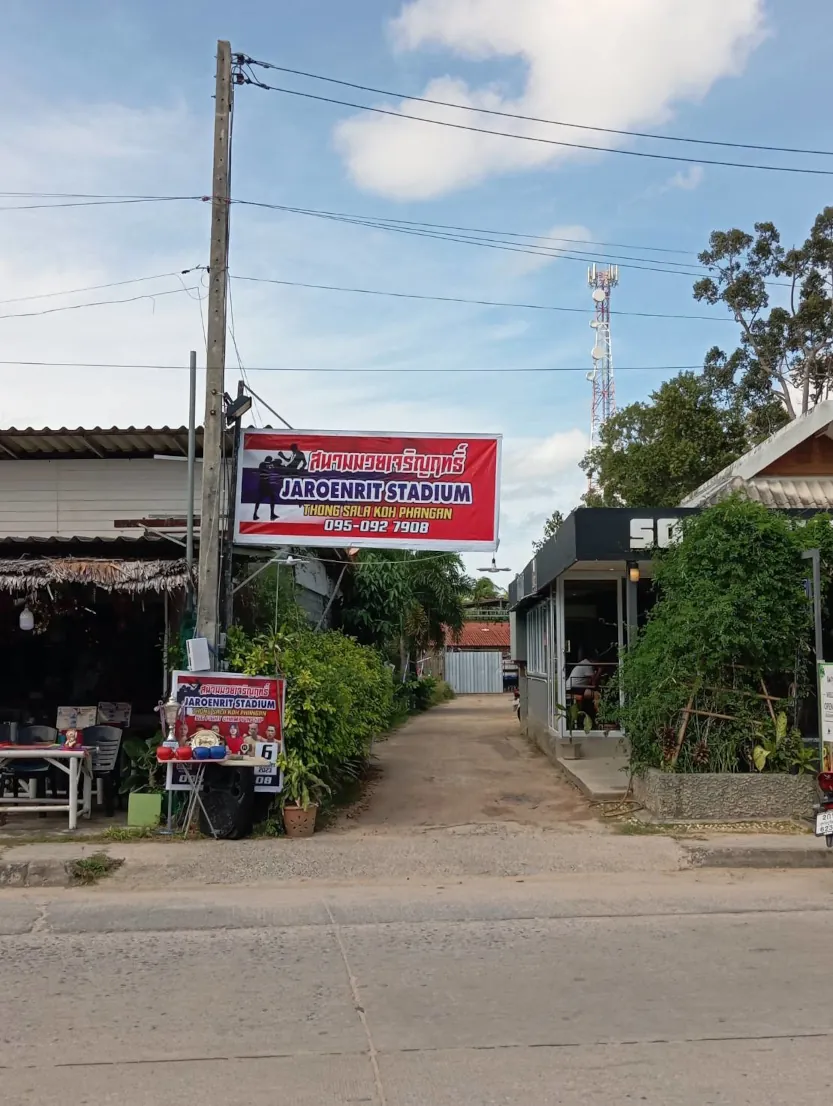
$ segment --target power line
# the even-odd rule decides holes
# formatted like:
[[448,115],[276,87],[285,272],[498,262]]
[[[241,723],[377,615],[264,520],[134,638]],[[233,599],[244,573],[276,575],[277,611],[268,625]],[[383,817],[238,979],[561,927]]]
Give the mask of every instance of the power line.
[[528,238],[542,241],[563,242],[579,245],[595,245],[605,247],[635,249],[653,252],[681,254],[696,256],[696,252],[682,249],[636,244],[627,244],[586,239],[578,239],[505,230],[488,229],[379,216],[366,216],[318,209],[314,209],[257,201],[234,199],[231,202],[241,205],[320,217],[373,222],[371,223],[400,225],[443,230],[521,238]]
[[[679,163],[737,168],[816,176],[833,176],[833,170],[791,166],[782,166],[690,157],[569,142],[536,136],[505,132],[411,114],[405,114],[392,110],[267,84],[250,77],[244,77],[243,82],[269,91],[368,112],[407,121],[417,121],[456,130],[514,139],[557,147],[570,148]],[[444,106],[457,107],[462,105],[449,104]]]
[[131,303],[143,300],[154,300],[158,297],[193,291],[196,286],[184,286],[180,288],[153,292],[126,298],[95,301],[78,304],[47,308],[37,311],[0,314],[0,320],[7,319],[41,316],[54,313],[79,310],[84,308]]
[[[480,234],[488,234],[525,239],[607,247],[635,249],[651,252],[668,253],[696,256],[696,251],[641,244],[629,244],[537,234],[507,230],[498,230],[460,226],[381,216],[366,216],[250,200],[232,199],[231,202],[240,205],[314,216],[362,222],[397,225]],[[0,191],[0,197],[22,196],[40,198],[77,196],[102,202],[125,203],[178,200],[210,202],[211,197],[204,195],[181,196],[149,195],[136,197],[125,194],[83,194],[38,192],[14,193]],[[77,205],[69,204],[48,204],[23,207],[0,208],[6,210],[48,209]]]
[[60,291],[23,296],[0,300],[0,304],[16,303],[41,299],[72,295],[93,291],[168,278],[177,278],[181,279],[181,275],[186,275],[204,266],[196,266],[189,269],[124,280]]
[[[203,303],[202,288],[199,286],[194,286],[194,289],[197,293],[195,297],[190,295],[190,292],[179,274],[176,274],[184,291],[188,292],[189,298],[197,301],[199,312],[203,341],[207,346],[207,334],[203,309]],[[207,271],[207,267],[200,266],[203,270]]]
[[228,329],[232,342],[242,379],[253,400],[255,415],[259,418],[261,422],[265,422],[257,400],[258,399],[252,391],[242,360],[236,338],[235,330],[233,300],[232,295],[231,282],[227,278],[227,289],[229,306]]
[[[689,271],[696,263],[667,261],[666,265],[677,266],[671,269],[641,262],[653,262],[653,258],[637,258],[612,254],[570,252],[553,247],[539,246],[533,243],[509,242],[499,239],[488,239],[476,235],[448,233],[416,227],[395,225],[368,218],[322,214],[309,210],[296,209],[296,213],[313,215],[324,219],[402,234],[462,244],[474,245],[532,256],[556,259],[579,261],[584,264],[594,260],[615,260],[624,262],[622,267],[696,278],[704,275],[705,269],[693,272]],[[251,206],[270,206],[257,204]]]
[[208,197],[190,196],[148,196],[138,198],[122,197],[118,198],[87,200],[75,200],[63,202],[40,204],[14,205],[0,205],[0,211],[47,210],[71,208],[140,204],[182,200],[206,200]]
[[212,197],[203,195],[146,194],[49,192],[39,191],[0,191],[0,197],[15,198],[44,198],[94,200],[127,200],[144,201],[167,200],[200,200],[208,203]]
[[[494,301],[481,299],[390,291],[386,290],[285,280],[230,274],[231,279],[256,283],[262,283],[324,291],[351,293],[401,299],[453,303],[481,306],[509,308],[553,312],[588,314],[586,307],[574,307],[528,303],[509,301]],[[622,311],[617,311],[610,314],[633,317],[696,320],[715,322],[733,322],[729,317],[718,316]]]
[[505,118],[629,137],[645,138],[653,140],[741,149],[822,156],[833,156],[833,151],[736,142],[669,135],[612,128],[580,123],[562,121],[476,106],[450,102],[377,88],[305,71],[256,60],[244,55],[237,55],[238,64],[260,67],[384,96]]
[[[496,301],[476,298],[415,293],[279,279],[233,274],[233,280],[312,290],[376,296],[399,299],[561,313],[586,314],[586,308],[510,301]],[[169,277],[179,279],[182,287],[127,297],[65,305],[35,311],[0,314],[0,319],[32,317],[93,307],[124,304],[184,292],[198,301],[204,331],[200,286],[187,286],[178,271],[151,277],[138,278],[78,289],[40,294],[8,300],[1,300],[0,304],[55,297],[102,288],[115,287]],[[630,311],[611,312],[619,316],[676,320],[693,320],[715,322],[732,322],[729,317],[691,314]],[[241,372],[245,371],[234,334],[233,307],[230,311],[230,335]],[[197,266],[180,272],[186,274],[205,267]]]
[[[682,276],[694,279],[702,278],[709,272],[705,266],[698,266],[699,271],[689,271],[696,263],[667,261],[666,265],[678,266],[672,269],[653,264],[642,264],[642,262],[653,262],[654,258],[635,258],[624,255],[568,252],[563,250],[538,246],[533,243],[515,243],[469,235],[449,234],[406,226],[391,225],[387,222],[362,217],[318,212],[313,209],[289,208],[251,201],[248,205],[290,211],[294,213],[315,215],[330,220],[347,224],[461,244],[472,245],[533,256],[586,263],[601,260],[619,262],[622,268]],[[766,280],[764,284],[774,287],[790,287],[785,282]],[[243,203],[247,201],[232,201]]]
[[284,427],[290,430],[294,428],[286,421],[284,417],[271,406],[247,384],[248,389],[251,395],[257,400],[271,413],[277,417]]
[[[247,372],[330,373],[386,373],[395,374],[428,373],[486,373],[499,372],[511,375],[528,372],[535,373],[587,373],[587,365],[577,366],[516,366],[510,369],[505,366],[395,367],[379,366],[353,367],[249,366]],[[189,371],[187,365],[98,362],[71,362],[28,360],[0,360],[0,366],[29,367],[49,367],[170,371]],[[616,372],[666,372],[699,371],[704,367],[700,365],[617,366]]]

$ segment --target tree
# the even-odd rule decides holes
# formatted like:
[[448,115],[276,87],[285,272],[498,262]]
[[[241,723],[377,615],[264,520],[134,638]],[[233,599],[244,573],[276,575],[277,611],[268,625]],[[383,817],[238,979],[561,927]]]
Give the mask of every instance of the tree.
[[584,497],[587,505],[652,507],[677,505],[684,497],[781,425],[785,419],[784,412],[772,401],[765,417],[759,408],[756,419],[722,369],[707,365],[701,377],[687,371],[663,383],[646,402],[636,402],[622,409],[601,427],[599,444],[587,453],[580,466],[593,477],[597,491]]
[[471,582],[471,586],[468,590],[468,597],[471,603],[475,603],[500,598],[503,594],[492,579],[486,576],[483,576]]
[[[709,248],[698,256],[711,273],[694,284],[694,298],[711,304],[724,303],[741,329],[740,346],[729,356],[716,346],[707,354],[706,364],[724,373],[726,379],[735,383],[743,403],[756,413],[760,407],[765,421],[774,399],[790,419],[805,412],[829,394],[833,380],[833,207],[827,207],[817,216],[808,238],[800,248],[784,250],[776,227],[770,222],[756,223],[754,235],[737,229],[712,232]],[[770,289],[783,282],[783,303],[770,306]]]
[[444,641],[446,625],[453,631],[461,630],[464,617],[463,603],[467,594],[467,581],[459,555],[451,553],[429,553],[388,550],[378,552],[367,550],[360,553],[346,583],[342,608],[342,625],[362,642],[398,656],[403,673],[407,669],[408,658]]
[[552,513],[546,521],[543,530],[543,538],[533,541],[533,553],[537,554],[546,543],[548,541],[556,535],[564,520],[562,512],[556,509]]
[[673,504],[799,414],[804,413],[830,394],[833,383],[833,206],[819,213],[803,246],[786,250],[773,223],[756,223],[753,234],[737,229],[713,232],[699,259],[710,274],[694,283],[694,298],[714,305],[724,303],[740,328],[740,345],[730,354],[715,346],[706,353],[702,377],[684,373],[659,387],[648,403],[632,404],[616,414],[601,430],[599,444],[586,455],[581,466],[593,476],[597,490],[583,497],[588,505],[660,506]]

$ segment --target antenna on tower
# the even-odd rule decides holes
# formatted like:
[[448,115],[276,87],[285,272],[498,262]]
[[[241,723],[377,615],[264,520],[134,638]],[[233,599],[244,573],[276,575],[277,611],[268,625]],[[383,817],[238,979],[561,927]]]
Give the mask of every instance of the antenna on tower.
[[[598,444],[600,428],[615,412],[615,393],[610,326],[610,296],[612,288],[618,284],[618,266],[599,267],[594,262],[588,269],[588,284],[591,289],[595,312],[594,317],[590,324],[596,334],[592,354],[593,367],[586,377],[592,384],[590,439],[591,447]],[[593,488],[592,472],[589,479],[589,491]]]

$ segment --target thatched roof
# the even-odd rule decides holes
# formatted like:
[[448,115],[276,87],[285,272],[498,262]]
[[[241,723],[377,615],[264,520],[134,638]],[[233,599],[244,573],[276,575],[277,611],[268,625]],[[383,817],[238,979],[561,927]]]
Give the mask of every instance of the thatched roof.
[[147,560],[80,557],[0,559],[0,592],[17,593],[29,593],[45,589],[51,585],[74,584],[91,584],[108,591],[117,591],[135,594],[173,592],[185,588],[187,580],[187,568],[185,560]]

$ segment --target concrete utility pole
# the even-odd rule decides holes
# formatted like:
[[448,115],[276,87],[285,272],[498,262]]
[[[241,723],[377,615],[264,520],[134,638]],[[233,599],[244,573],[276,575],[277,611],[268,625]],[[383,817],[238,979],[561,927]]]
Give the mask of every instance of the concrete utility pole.
[[226,313],[229,231],[232,86],[232,64],[230,42],[218,41],[217,52],[210,259],[204,425],[196,635],[207,638],[210,646],[216,648],[218,640],[220,589],[220,534],[222,499],[222,446],[225,426],[223,405],[226,332]]
[[194,507],[195,473],[196,417],[196,400],[197,356],[196,351],[190,351],[189,378],[189,411],[188,434],[186,524],[186,560],[189,578],[188,589],[189,602],[193,595],[193,584],[192,580],[194,543]]

